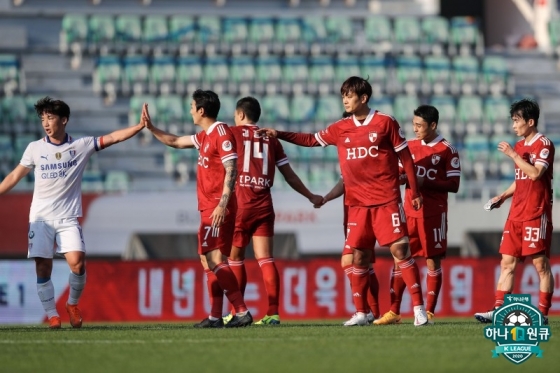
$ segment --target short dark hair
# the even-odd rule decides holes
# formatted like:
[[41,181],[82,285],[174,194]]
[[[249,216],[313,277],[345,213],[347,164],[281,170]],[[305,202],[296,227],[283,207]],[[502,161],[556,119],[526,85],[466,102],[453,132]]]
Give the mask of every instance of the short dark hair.
[[526,121],[530,120],[528,119],[533,119],[535,123],[534,127],[536,128],[538,124],[538,120],[540,115],[540,109],[538,104],[535,100],[525,98],[517,101],[512,104],[510,108],[510,115],[512,119],[516,116],[522,117]]
[[60,117],[69,119],[70,115],[70,109],[68,105],[63,101],[59,100],[55,100],[47,96],[38,100],[34,107],[38,116],[40,117],[44,114],[51,114],[56,115]]
[[425,120],[428,124],[434,123],[438,124],[439,118],[439,113],[437,109],[433,106],[429,105],[421,105],[414,110],[414,115],[420,117]]
[[192,97],[195,102],[196,108],[197,110],[203,108],[207,117],[212,118],[217,118],[220,108],[220,101],[218,96],[215,92],[208,90],[204,90],[198,89],[193,93]]
[[244,97],[238,100],[236,106],[236,110],[243,112],[248,119],[252,122],[256,124],[259,120],[261,115],[261,107],[258,100],[256,98],[248,96],[249,97]]
[[370,83],[365,79],[355,76],[353,76],[345,80],[341,87],[341,95],[345,95],[352,92],[359,96],[366,95],[368,102],[372,94],[372,87]]

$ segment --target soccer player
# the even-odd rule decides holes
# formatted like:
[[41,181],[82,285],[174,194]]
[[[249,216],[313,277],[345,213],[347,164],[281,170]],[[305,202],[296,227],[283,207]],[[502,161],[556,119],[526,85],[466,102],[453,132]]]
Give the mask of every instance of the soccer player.
[[225,327],[243,327],[251,324],[253,319],[245,304],[234,275],[225,259],[231,251],[237,207],[237,203],[234,193],[237,170],[236,140],[228,125],[217,121],[220,105],[218,95],[211,91],[196,90],[192,96],[190,112],[195,124],[204,130],[194,135],[179,136],[165,132],[153,126],[147,108],[145,114],[145,125],[159,141],[170,147],[182,149],[196,147],[199,151],[197,174],[197,197],[201,220],[198,235],[198,253],[208,278],[207,286],[212,300],[211,315],[196,325],[197,328],[224,328],[222,316],[223,296],[224,292],[237,313]]
[[81,182],[83,173],[91,156],[96,152],[133,137],[144,128],[142,123],[99,137],[87,137],[75,139],[65,131],[70,117],[70,108],[65,102],[45,97],[37,101],[34,107],[44,129],[46,136],[29,144],[23,154],[19,164],[4,179],[0,184],[0,195],[8,192],[34,168],[35,182],[29,218],[28,247],[28,257],[35,260],[37,280],[37,292],[48,319],[50,329],[61,329],[61,320],[57,311],[54,287],[51,278],[54,253],[64,255],[70,269],[69,280],[69,295],[66,305],[72,327],[79,329],[82,325],[82,316],[78,303],[86,283],[85,244],[78,218],[82,216]]
[[[228,263],[235,275],[242,293],[244,293],[247,281],[247,277],[244,263],[246,247],[252,238],[254,253],[260,267],[268,298],[268,309],[266,315],[255,324],[262,325],[271,325],[280,324],[279,311],[279,302],[280,280],[273,256],[273,242],[275,214],[272,201],[271,190],[274,180],[276,166],[287,182],[293,189],[308,199],[313,205],[322,202],[322,197],[311,193],[292,169],[281,144],[277,139],[260,136],[256,132],[259,128],[257,124],[261,114],[261,108],[259,103],[254,97],[244,97],[237,102],[235,113],[235,121],[236,127],[231,128],[236,140],[238,157],[238,181],[236,187],[236,194],[238,206],[233,244]],[[226,318],[232,317],[230,313]]]
[[[374,255],[372,255],[372,259],[369,268],[369,291],[367,294],[367,299],[370,310],[366,315],[368,323],[371,323],[380,316],[378,300],[379,283],[373,266],[374,260]],[[349,280],[351,286],[353,269],[352,263],[353,261],[353,249],[345,246],[342,253],[341,260],[341,267]],[[342,177],[337,184],[324,196],[320,205],[315,205],[314,207],[318,208],[330,201],[344,195],[344,185]],[[343,206],[343,223],[344,235],[346,238],[348,215],[348,207],[345,203]],[[356,326],[356,321],[353,317],[342,325],[347,326]]]
[[422,205],[422,197],[418,191],[414,169],[414,164],[406,141],[397,121],[392,117],[369,108],[368,103],[372,93],[372,88],[368,81],[362,78],[353,76],[347,79],[341,87],[342,100],[345,110],[353,115],[332,124],[326,129],[314,134],[304,134],[264,129],[260,132],[303,146],[324,146],[333,145],[337,147],[340,166],[345,185],[345,203],[349,206],[346,245],[353,250],[353,263],[352,286],[353,298],[357,311],[353,317],[356,325],[367,325],[367,293],[369,285],[369,266],[376,240],[383,246],[389,246],[393,257],[397,260],[413,301],[416,326],[426,325],[428,321],[423,301],[418,267],[410,254],[405,219],[402,208],[399,181],[399,169],[398,162],[400,158],[406,172],[413,195],[412,201],[414,208],[419,209]]
[[[423,105],[414,110],[413,124],[416,139],[407,141],[414,160],[418,185],[425,205],[419,209],[414,209],[412,205],[413,193],[408,187],[405,191],[405,199],[404,204],[411,251],[413,256],[426,258],[427,269],[427,291],[426,308],[429,321],[433,322],[435,309],[442,282],[441,260],[445,257],[447,246],[447,229],[448,193],[456,193],[459,188],[461,171],[459,154],[453,146],[437,132],[439,113],[435,106]],[[401,323],[400,307],[405,287],[401,272],[395,263],[391,276],[390,296],[391,300],[391,309],[379,319],[374,321],[374,325],[383,325]],[[407,174],[401,174],[401,184],[407,184]]]
[[552,232],[552,190],[553,164],[555,156],[555,147],[551,140],[538,131],[537,127],[540,113],[539,105],[533,100],[523,99],[512,104],[510,110],[514,133],[521,138],[513,148],[506,142],[499,142],[498,150],[511,158],[515,165],[515,178],[513,183],[501,194],[491,199],[492,208],[499,208],[507,198],[513,197],[508,217],[505,224],[499,251],[502,255],[500,274],[495,295],[494,309],[489,311],[475,314],[475,318],[482,323],[492,323],[494,310],[504,304],[504,295],[512,292],[514,284],[514,275],[517,264],[529,256],[539,276],[539,299],[538,306],[544,317],[544,323],[548,325],[548,317],[554,286],[554,281],[549,261]]

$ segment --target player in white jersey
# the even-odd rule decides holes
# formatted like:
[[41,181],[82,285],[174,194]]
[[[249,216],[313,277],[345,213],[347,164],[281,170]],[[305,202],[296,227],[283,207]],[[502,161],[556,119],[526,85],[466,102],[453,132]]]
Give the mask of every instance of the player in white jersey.
[[65,130],[70,116],[70,108],[65,102],[45,97],[36,102],[35,108],[46,134],[42,139],[29,143],[20,162],[14,169],[0,184],[0,195],[8,192],[24,177],[34,169],[35,183],[29,219],[28,246],[28,257],[35,259],[37,279],[37,291],[48,318],[50,329],[61,329],[61,320],[57,311],[53,284],[50,279],[53,265],[52,260],[55,253],[64,255],[70,268],[69,283],[69,296],[66,307],[73,328],[80,328],[82,324],[81,313],[77,306],[86,281],[85,262],[85,246],[78,218],[82,216],[81,184],[83,172],[92,154],[119,142],[125,141],[140,132],[145,127],[142,123],[99,137],[72,138]]

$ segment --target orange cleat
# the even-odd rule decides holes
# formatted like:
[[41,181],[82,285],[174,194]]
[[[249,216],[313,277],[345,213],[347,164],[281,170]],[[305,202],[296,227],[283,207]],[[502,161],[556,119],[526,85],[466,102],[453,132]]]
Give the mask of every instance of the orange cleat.
[[70,319],[70,324],[71,324],[73,328],[81,328],[82,324],[82,319],[81,312],[78,307],[79,306],[75,305],[66,304],[66,309],[69,315]]
[[53,316],[48,320],[50,329],[61,329],[61,320],[59,316]]

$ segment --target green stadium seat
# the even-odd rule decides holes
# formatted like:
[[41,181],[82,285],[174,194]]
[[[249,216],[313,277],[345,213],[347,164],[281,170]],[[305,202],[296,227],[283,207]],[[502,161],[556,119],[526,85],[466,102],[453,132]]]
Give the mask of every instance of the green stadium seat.
[[483,118],[483,110],[482,101],[481,97],[477,96],[460,96],[457,105],[457,114],[459,122],[466,125],[467,132],[471,134],[475,134],[481,131],[481,126]]
[[321,16],[307,16],[302,19],[301,23],[303,40],[308,43],[321,42],[327,40],[327,30],[325,26],[325,19]]
[[17,135],[14,140],[14,154],[13,161],[19,163],[23,154],[29,143],[40,139],[40,137],[34,134],[24,133]]
[[203,74],[203,66],[201,61],[198,56],[189,56],[187,57],[182,57],[178,58],[177,62],[176,71],[176,81],[177,85],[176,90],[178,92],[190,92],[190,89],[186,89],[188,84],[193,87],[197,87],[201,85]]
[[198,26],[197,41],[202,43],[213,42],[220,40],[221,36],[221,25],[220,18],[216,16],[210,15],[205,15],[198,18]]
[[448,90],[449,85],[451,77],[451,64],[449,58],[445,56],[426,56],[424,59],[424,67],[426,80],[432,87],[432,91],[441,94]]
[[490,90],[494,93],[500,93],[505,91],[507,83],[508,75],[508,68],[506,60],[502,57],[498,56],[484,56],[482,63],[482,74],[485,82],[490,85]]
[[82,177],[82,182],[81,186],[83,192],[97,193],[101,193],[104,189],[103,176],[101,171],[97,170],[85,170]]
[[36,123],[36,128],[42,130],[41,122],[38,116],[34,106],[40,99],[44,97],[44,95],[38,94],[28,94],[25,99],[27,110],[27,122],[31,124]]
[[419,22],[417,18],[408,16],[397,16],[394,21],[394,29],[395,41],[400,44],[407,44],[409,43],[413,44],[417,43],[421,40],[422,34]]
[[249,56],[238,56],[231,59],[229,69],[229,81],[237,84],[242,83],[253,83],[255,79],[256,75],[255,67],[252,58]]
[[[329,188],[333,186],[338,182],[339,176],[331,167],[323,167],[326,165],[315,165],[311,164],[309,172],[309,182],[312,188]],[[324,153],[324,149],[317,149],[320,150]],[[315,147],[311,149],[316,149]]]
[[130,98],[129,107],[129,124],[134,125],[139,123],[142,111],[143,104],[146,103],[148,104],[148,109],[153,122],[157,124],[160,120],[157,109],[158,108],[156,100],[153,96],[145,95],[135,95]]
[[361,69],[358,58],[354,56],[338,56],[335,61],[335,78],[337,82],[340,82],[340,85],[348,78],[352,76],[361,76]]
[[289,106],[288,99],[285,95],[268,95],[263,98],[261,108],[262,106],[262,115],[263,119],[262,122],[268,125],[273,125],[277,123],[285,123],[289,121],[290,115],[290,110]]
[[384,85],[389,78],[389,70],[388,68],[389,64],[385,56],[379,56],[369,55],[362,57],[360,62],[361,72],[361,76],[365,78],[369,78],[370,83],[376,83]]
[[492,132],[502,133],[507,132],[508,125],[511,121],[510,116],[510,101],[505,97],[495,97],[489,96],[484,102],[484,118],[485,122],[489,124],[492,128]]
[[109,44],[114,43],[116,35],[115,22],[114,17],[110,15],[98,14],[93,14],[89,19],[88,25],[89,29],[88,39],[90,43],[98,46],[102,44]]
[[18,60],[16,56],[12,54],[0,54],[0,83],[4,83],[9,81],[13,81],[18,82],[19,80],[19,64]]
[[282,66],[278,57],[272,56],[262,56],[257,58],[256,63],[256,81],[264,83],[274,82],[278,82],[282,80],[283,75],[282,70]]
[[422,19],[421,23],[421,27],[423,36],[423,42],[430,44],[447,44],[449,40],[449,23],[447,19],[441,16],[430,16]]
[[310,58],[309,75],[309,81],[317,84],[321,83],[325,83],[331,85],[335,80],[335,71],[332,58],[328,56],[316,56]]
[[168,129],[171,124],[172,125],[182,124],[184,120],[184,114],[183,101],[181,96],[175,95],[161,95],[156,98],[156,104],[158,116],[157,117],[158,123],[163,123]]
[[417,56],[399,56],[396,60],[396,80],[402,91],[404,91],[410,94],[414,93],[419,90],[423,79],[423,71],[421,58]]
[[319,95],[317,99],[317,103],[315,117],[315,121],[321,123],[328,124],[333,123],[340,119],[344,111],[342,104],[340,95],[330,94],[332,95]]
[[555,19],[551,19],[548,26],[551,43],[554,48],[557,55],[559,54],[560,48],[559,50],[560,44],[560,18],[553,18]]
[[489,148],[493,156],[498,160],[504,160],[509,158],[497,149],[499,143],[504,141],[510,144],[513,148],[518,140],[518,139],[515,135],[507,133],[502,133],[500,134],[493,134],[489,139]]
[[477,44],[479,40],[479,36],[478,21],[472,17],[456,16],[451,19],[450,28],[450,42],[456,45],[473,45]]
[[169,20],[169,40],[173,42],[178,43],[191,42],[195,40],[196,36],[196,28],[197,26],[193,17],[185,15],[180,15],[176,14],[171,16]]
[[125,171],[111,170],[106,173],[105,177],[104,186],[104,190],[107,192],[127,192],[129,189],[130,180],[129,182],[129,175]]
[[222,38],[225,42],[230,43],[237,43],[244,42],[248,39],[249,35],[249,29],[247,20],[244,18],[225,18],[223,21]]
[[390,20],[387,16],[383,15],[368,15],[364,21],[364,31],[366,39],[369,43],[377,44],[383,42],[391,43],[393,38],[393,33]]
[[166,16],[160,15],[147,15],[144,19],[142,31],[142,38],[144,42],[151,43],[158,43],[162,42],[167,41],[169,36],[169,32],[167,20]]
[[142,39],[142,25],[141,21],[140,16],[129,14],[121,14],[116,17],[115,22],[116,35],[118,41],[127,43],[130,42],[140,42]]
[[27,127],[26,125],[28,121],[27,104],[24,97],[19,95],[10,96],[2,98],[2,109],[3,113],[4,121],[8,123],[12,126],[14,132],[20,132],[24,131]]
[[284,58],[283,62],[282,73],[282,78],[283,82],[287,83],[302,82],[307,80],[309,75],[308,67],[306,59],[303,57],[295,56],[297,57],[288,57]]
[[276,20],[275,33],[275,40],[280,43],[296,42],[302,39],[302,35],[301,24],[299,19],[293,18],[280,18]]
[[345,16],[327,16],[325,22],[325,24],[329,40],[335,43],[339,43],[352,41],[354,36],[354,32],[353,28],[352,21],[349,17]]
[[299,160],[299,151],[300,147],[297,145],[288,142],[282,141],[281,141],[284,151],[288,158],[291,164],[293,165],[292,161],[293,162],[295,162]]
[[102,90],[106,83],[113,83],[117,84],[120,83],[122,74],[123,74],[121,66],[120,58],[115,55],[107,55],[98,57],[93,75],[94,91],[99,92]]
[[149,70],[148,61],[146,57],[139,55],[130,55],[123,58],[123,73],[121,81],[122,83],[122,91],[127,95],[132,89],[136,94],[143,93],[148,84],[149,74]]
[[300,124],[308,123],[312,121],[315,115],[315,100],[312,96],[306,95],[293,95],[290,101],[290,122]]
[[61,37],[63,38],[62,42],[68,45],[75,42],[86,42],[88,37],[88,19],[86,15],[82,14],[66,14],[63,16],[61,28],[62,27]]
[[339,160],[338,155],[338,151],[336,146],[327,146],[324,150],[325,154],[324,159],[328,162],[336,162]]
[[254,43],[268,43],[273,41],[274,37],[275,30],[274,21],[270,18],[254,18],[250,20],[249,27],[249,40]]
[[471,84],[477,84],[479,79],[479,63],[477,58],[472,56],[458,56],[454,58],[452,63],[453,67],[453,77],[457,84],[462,85],[466,83]]
[[172,91],[171,87],[174,86],[176,79],[176,68],[175,61],[172,57],[165,55],[153,58],[149,71],[150,87],[150,92],[155,93],[159,92],[166,95]]
[[[223,94],[219,96],[220,102],[220,109],[218,117],[219,120],[229,124],[234,124],[234,115],[236,107],[237,100],[234,96],[227,94]],[[191,100],[189,98],[189,106]]]
[[7,134],[1,134],[0,132],[0,162],[6,162],[6,161],[10,162],[13,160],[15,152],[14,149],[14,145],[13,147],[11,136]]
[[454,125],[457,116],[455,99],[452,96],[443,95],[439,96],[433,96],[430,101],[430,104],[438,109],[439,115],[439,124],[445,123],[450,125]]
[[489,140],[486,135],[478,134],[471,134],[464,137],[464,148],[465,160],[470,162],[481,161],[489,161],[491,152],[489,145]]
[[408,123],[412,121],[414,111],[420,104],[419,100],[417,96],[409,95],[404,95],[400,94],[395,96],[393,108],[394,112],[394,116],[401,126],[402,127],[406,127]]
[[390,97],[385,96],[383,97],[378,97],[370,98],[369,104],[370,108],[374,109],[382,113],[390,115],[394,115],[394,109]]
[[222,56],[216,56],[212,57],[207,58],[203,67],[203,80],[205,83],[226,82],[229,78],[229,67],[228,62],[226,58]]

